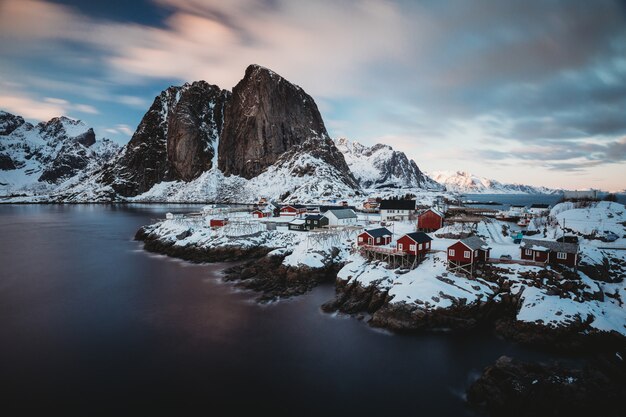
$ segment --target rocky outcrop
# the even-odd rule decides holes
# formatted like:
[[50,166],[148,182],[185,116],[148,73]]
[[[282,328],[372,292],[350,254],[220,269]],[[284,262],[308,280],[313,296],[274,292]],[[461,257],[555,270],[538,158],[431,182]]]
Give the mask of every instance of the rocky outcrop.
[[0,136],[5,136],[10,134],[25,123],[24,119],[20,116],[17,116],[4,111],[0,111]]
[[281,265],[285,255],[272,256],[268,255],[260,259],[251,261],[226,269],[224,279],[228,281],[236,281],[238,287],[253,290],[260,293],[256,301],[263,302],[274,301],[281,298],[286,298],[304,294],[323,282],[331,282],[335,279],[337,271],[341,268],[342,264],[331,264],[323,268],[312,268],[304,266],[296,267]]
[[467,399],[470,405],[493,416],[521,417],[530,416],[576,416],[580,415],[609,416],[623,416],[623,399],[626,395],[626,368],[621,360],[603,358],[587,365],[582,369],[572,369],[557,364],[551,365],[519,362],[503,355],[494,364],[486,368],[481,376],[467,389]]
[[276,162],[282,154],[312,138],[327,139],[328,135],[322,119],[314,100],[303,90],[270,70],[256,65],[251,65],[246,70],[244,78],[234,87],[231,101],[227,104],[223,133],[220,140],[218,166],[225,175],[237,175],[249,179],[257,176],[268,167]]
[[154,102],[143,118],[133,136],[120,155],[103,173],[103,183],[111,185],[116,192],[123,196],[133,196],[145,192],[160,181],[177,180],[190,181],[212,167],[212,163],[223,124],[223,110],[230,93],[203,81],[199,81],[179,87],[170,87],[155,98]]
[[0,154],[0,170],[5,170],[5,171],[17,169],[15,164],[9,155],[5,154]]

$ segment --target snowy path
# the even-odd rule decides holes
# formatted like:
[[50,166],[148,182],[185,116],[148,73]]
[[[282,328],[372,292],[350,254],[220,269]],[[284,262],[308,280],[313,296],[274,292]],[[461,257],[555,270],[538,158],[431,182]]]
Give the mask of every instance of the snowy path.
[[485,225],[485,229],[494,243],[503,244],[508,244],[512,243],[507,239],[502,236],[501,230],[498,230],[498,226],[493,219],[485,219],[484,223]]

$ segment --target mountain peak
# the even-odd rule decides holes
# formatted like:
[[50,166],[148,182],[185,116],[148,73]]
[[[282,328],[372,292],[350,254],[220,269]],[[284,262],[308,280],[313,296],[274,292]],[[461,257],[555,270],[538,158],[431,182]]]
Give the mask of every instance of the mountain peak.
[[318,109],[312,97],[299,87],[287,81],[281,76],[266,68],[256,65],[250,65],[246,70],[245,76],[233,89],[232,97],[226,108],[223,134],[220,139],[218,155],[218,166],[225,175],[237,175],[249,179],[258,175],[275,162],[285,152],[311,138],[328,138],[328,134]]

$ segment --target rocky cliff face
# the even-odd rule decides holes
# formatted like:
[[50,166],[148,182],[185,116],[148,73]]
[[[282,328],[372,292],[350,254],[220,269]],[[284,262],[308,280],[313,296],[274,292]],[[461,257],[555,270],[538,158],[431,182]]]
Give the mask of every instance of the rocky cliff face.
[[22,117],[0,111],[0,194],[7,195],[18,193],[24,194],[53,189],[55,185],[74,177],[89,167],[93,168],[101,165],[111,158],[119,149],[117,145],[107,139],[96,140],[95,132],[81,121],[60,117],[34,125],[24,121]]
[[265,68],[255,65],[247,67],[244,78],[234,87],[232,99],[227,105],[223,132],[219,146],[219,168],[226,175],[238,175],[248,179],[258,176],[265,169],[276,162],[282,154],[312,138],[326,139],[328,135],[322,119],[314,100],[299,87],[289,82],[277,74]]
[[409,159],[403,152],[396,151],[388,145],[378,144],[371,147],[367,147],[357,142],[350,141],[342,137],[336,143],[339,150],[343,154],[348,165],[361,187],[369,189],[399,188],[403,189],[416,188],[438,190],[442,187],[422,172],[414,161]]
[[231,93],[203,81],[199,81],[179,87],[170,87],[157,96],[149,110],[144,116],[131,140],[125,147],[121,155],[104,173],[103,182],[110,185],[121,196],[133,196],[144,192],[161,181],[179,180],[188,181],[195,179],[203,172],[211,168],[216,154],[216,147],[223,125],[223,109]]

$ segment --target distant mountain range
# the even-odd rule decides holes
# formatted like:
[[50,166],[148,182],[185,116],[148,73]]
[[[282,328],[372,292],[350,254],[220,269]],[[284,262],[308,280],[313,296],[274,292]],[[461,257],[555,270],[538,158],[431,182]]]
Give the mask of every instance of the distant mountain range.
[[101,166],[111,159],[121,148],[109,139],[97,139],[93,130],[80,121],[70,119],[66,117],[59,117],[34,125],[26,121],[21,117],[0,110],[0,196],[24,193],[31,194],[45,194],[57,189],[65,182],[88,170]]
[[383,144],[368,147],[345,139],[331,140],[314,100],[303,89],[263,66],[251,65],[246,70],[243,78],[231,92],[203,81],[169,87],[158,95],[142,119],[128,144],[121,148],[107,139],[96,140],[96,133],[82,122],[62,117],[35,126],[14,115],[0,112],[0,196],[5,201],[97,202],[118,201],[191,202],[217,201],[224,202],[254,202],[261,198],[302,203],[336,199],[358,199],[367,196],[449,191],[519,193],[551,192],[537,187],[502,184],[460,173],[430,177],[403,153]]
[[495,180],[477,176],[467,172],[461,171],[436,171],[429,174],[432,179],[445,187],[446,191],[467,194],[553,194],[560,193],[563,191],[549,188],[517,184],[508,184],[499,182]]

